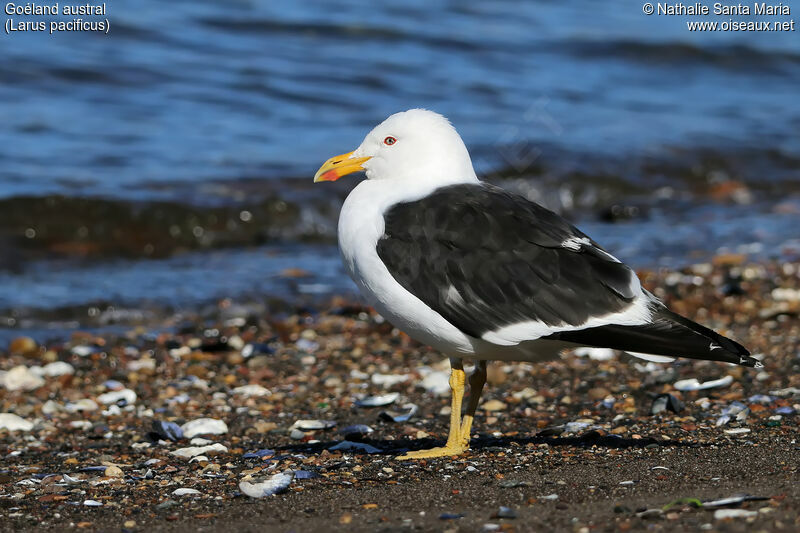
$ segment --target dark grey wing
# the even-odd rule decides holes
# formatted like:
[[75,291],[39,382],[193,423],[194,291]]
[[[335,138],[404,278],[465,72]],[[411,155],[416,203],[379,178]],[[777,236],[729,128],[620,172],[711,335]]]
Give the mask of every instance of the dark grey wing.
[[487,185],[470,184],[444,187],[417,201],[395,204],[385,214],[385,233],[376,246],[379,256],[398,282],[466,334],[477,338],[510,325],[531,321],[557,327],[580,327],[591,318],[624,311],[643,295],[635,273],[558,215],[524,198]]

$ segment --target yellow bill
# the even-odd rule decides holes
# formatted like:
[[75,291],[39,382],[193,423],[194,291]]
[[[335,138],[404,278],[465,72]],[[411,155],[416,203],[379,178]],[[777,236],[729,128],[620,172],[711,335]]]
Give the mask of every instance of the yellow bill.
[[314,183],[325,181],[334,181],[345,175],[364,170],[362,164],[371,158],[369,157],[363,157],[351,158],[352,152],[343,154],[332,157],[325,162],[316,173],[314,177]]

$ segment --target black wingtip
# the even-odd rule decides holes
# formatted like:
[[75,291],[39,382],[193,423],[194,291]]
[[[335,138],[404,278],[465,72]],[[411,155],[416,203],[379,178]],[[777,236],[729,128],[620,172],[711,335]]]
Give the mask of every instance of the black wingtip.
[[750,367],[756,369],[760,369],[764,367],[762,362],[752,357],[748,356],[740,356],[740,360],[738,364],[743,366]]

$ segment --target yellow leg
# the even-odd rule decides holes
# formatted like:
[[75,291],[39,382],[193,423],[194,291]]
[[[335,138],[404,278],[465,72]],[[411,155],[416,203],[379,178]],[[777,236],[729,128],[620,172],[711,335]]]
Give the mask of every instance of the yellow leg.
[[486,382],[487,373],[486,369],[487,365],[486,361],[477,361],[475,370],[470,377],[469,381],[470,385],[470,397],[466,412],[461,426],[460,435],[460,439],[466,449],[469,447],[471,428],[478,405],[482,390]]
[[459,455],[468,449],[468,441],[464,442],[461,436],[461,411],[466,378],[461,359],[451,359],[451,373],[449,381],[452,396],[449,434],[448,439],[444,447],[438,447],[430,449],[409,452],[402,456],[397,459],[417,459],[441,457]]

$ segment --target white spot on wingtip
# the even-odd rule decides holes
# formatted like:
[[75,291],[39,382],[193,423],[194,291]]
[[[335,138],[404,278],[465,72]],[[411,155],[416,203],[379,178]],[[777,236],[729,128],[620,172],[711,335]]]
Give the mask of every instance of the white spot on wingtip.
[[712,351],[716,349],[722,349],[722,347],[712,342],[711,342],[709,346],[709,350]]
[[578,251],[584,245],[590,245],[591,241],[585,237],[574,237],[567,239],[561,243],[562,247],[572,251]]

